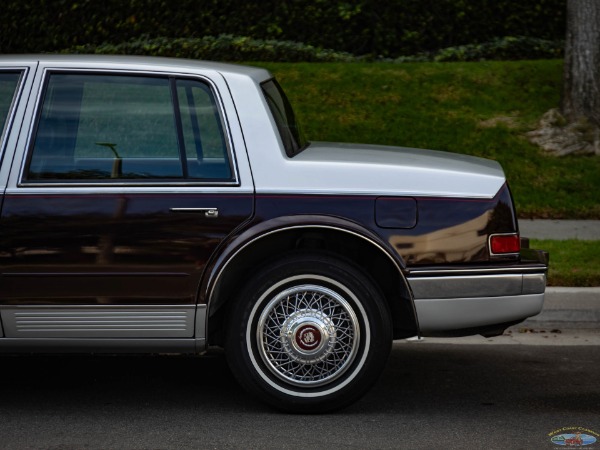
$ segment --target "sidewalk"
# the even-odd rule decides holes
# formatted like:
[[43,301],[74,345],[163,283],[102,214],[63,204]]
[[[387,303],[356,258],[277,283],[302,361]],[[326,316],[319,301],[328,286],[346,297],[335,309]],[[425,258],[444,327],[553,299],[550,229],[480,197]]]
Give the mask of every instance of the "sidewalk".
[[543,310],[539,315],[535,316],[516,326],[517,328],[552,329],[587,329],[600,331],[600,287],[579,288],[569,287],[547,287],[546,292]]
[[568,239],[591,240],[600,240],[600,220],[538,220],[520,219],[519,224],[520,236],[532,239],[566,240]]

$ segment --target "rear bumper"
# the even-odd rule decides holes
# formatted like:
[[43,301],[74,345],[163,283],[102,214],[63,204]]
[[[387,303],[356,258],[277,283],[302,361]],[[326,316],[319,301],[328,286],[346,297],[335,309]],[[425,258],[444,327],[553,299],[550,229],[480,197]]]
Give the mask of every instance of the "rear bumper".
[[413,292],[414,303],[421,334],[425,336],[484,334],[491,333],[496,329],[500,332],[508,325],[517,323],[542,311],[546,282],[546,264],[541,262],[509,267],[479,268],[444,270],[422,269],[413,271],[407,278]]
[[541,312],[544,299],[544,293],[514,296],[461,298],[447,299],[415,299],[415,306],[419,321],[421,334],[425,336],[453,335],[466,335],[487,332],[496,326],[516,323]]

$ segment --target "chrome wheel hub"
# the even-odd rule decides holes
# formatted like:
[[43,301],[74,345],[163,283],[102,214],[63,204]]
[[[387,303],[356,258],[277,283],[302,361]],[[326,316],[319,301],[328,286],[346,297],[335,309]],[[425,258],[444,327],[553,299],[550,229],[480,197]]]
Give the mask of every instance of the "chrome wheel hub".
[[360,332],[359,322],[350,304],[337,292],[318,285],[302,285],[291,288],[280,293],[270,301],[263,311],[259,319],[257,333],[257,347],[262,359],[270,371],[278,378],[292,384],[306,387],[323,385],[334,380],[343,374],[351,364],[357,354]]
[[281,340],[282,346],[289,358],[299,363],[314,364],[327,358],[330,353],[334,350],[336,341],[336,331],[335,327],[330,319],[317,310],[301,310],[291,315],[284,323],[281,330]]

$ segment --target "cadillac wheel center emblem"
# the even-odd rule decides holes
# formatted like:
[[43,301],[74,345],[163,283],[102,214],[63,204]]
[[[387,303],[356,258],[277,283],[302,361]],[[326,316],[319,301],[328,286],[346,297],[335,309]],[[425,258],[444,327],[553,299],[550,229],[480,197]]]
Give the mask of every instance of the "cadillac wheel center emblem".
[[308,324],[301,327],[297,330],[296,335],[296,342],[298,347],[306,351],[312,350],[319,346],[322,339],[321,334],[319,330],[315,325]]
[[306,284],[292,287],[276,295],[266,306],[259,319],[256,338],[260,355],[272,374],[288,383],[300,386],[317,386],[331,382],[343,374],[352,363],[357,353],[360,340],[360,328],[358,320],[351,306],[341,295],[334,291],[319,285]]

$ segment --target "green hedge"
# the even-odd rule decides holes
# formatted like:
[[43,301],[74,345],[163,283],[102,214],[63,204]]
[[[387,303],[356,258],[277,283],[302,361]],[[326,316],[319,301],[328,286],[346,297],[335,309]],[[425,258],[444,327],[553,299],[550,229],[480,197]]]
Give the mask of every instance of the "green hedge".
[[[234,62],[258,61],[269,62],[356,62],[373,60],[372,58],[358,57],[348,53],[318,48],[300,43],[285,41],[263,40],[227,35],[221,35],[217,37],[209,36],[201,38],[151,38],[144,36],[117,44],[106,43],[98,45],[91,44],[75,46],[62,51],[62,53],[103,54],[120,54],[173,57]],[[553,59],[562,57],[564,45],[564,41],[553,41],[524,37],[504,37],[485,43],[446,48],[435,52],[428,52],[410,56],[404,56],[394,59],[384,58],[378,60],[389,62],[431,62],[502,60],[542,59]]]
[[255,39],[301,42],[319,48],[328,48],[360,55],[395,57],[433,51],[443,48],[493,41],[497,36],[524,36],[550,40],[563,39],[565,30],[565,0],[390,0],[378,2],[374,0],[260,0],[102,0],[3,0],[0,10],[0,53],[56,51],[78,45],[126,42],[146,34],[150,39],[165,36],[176,38],[198,38],[222,35],[250,36]]
[[159,56],[234,62],[247,61],[298,62],[349,62],[357,60],[352,54],[316,48],[312,46],[289,41],[259,40],[246,37],[239,37],[228,35],[221,35],[217,37],[209,36],[201,38],[148,38],[144,36],[119,44],[83,45],[65,49],[63,53],[106,54],[117,54]]
[[396,58],[393,62],[456,62],[460,61],[465,62],[491,60],[516,60],[555,59],[563,57],[564,49],[564,40],[553,41],[529,37],[504,37],[495,39],[489,42],[445,48],[434,52],[426,52],[415,55]]

